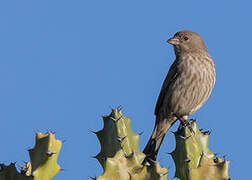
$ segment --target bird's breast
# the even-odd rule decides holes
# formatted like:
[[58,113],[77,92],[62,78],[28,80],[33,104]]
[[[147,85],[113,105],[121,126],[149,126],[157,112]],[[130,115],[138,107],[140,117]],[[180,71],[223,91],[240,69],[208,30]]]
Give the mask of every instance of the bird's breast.
[[190,115],[198,110],[206,101],[211,93],[214,86],[215,80],[215,67],[213,61],[210,57],[206,55],[207,56],[186,56],[178,60],[177,68],[178,72],[178,76],[175,82],[170,86],[168,94],[168,102],[170,110],[174,113],[181,115]]

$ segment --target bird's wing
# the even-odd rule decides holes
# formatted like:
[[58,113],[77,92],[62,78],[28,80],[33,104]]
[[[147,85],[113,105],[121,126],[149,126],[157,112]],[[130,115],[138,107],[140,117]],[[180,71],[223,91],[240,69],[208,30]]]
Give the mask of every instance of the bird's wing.
[[157,115],[160,109],[161,108],[165,97],[168,92],[170,85],[174,83],[175,82],[178,75],[178,71],[177,64],[178,62],[175,60],[171,66],[169,70],[165,80],[164,81],[158,98],[155,109],[155,115]]

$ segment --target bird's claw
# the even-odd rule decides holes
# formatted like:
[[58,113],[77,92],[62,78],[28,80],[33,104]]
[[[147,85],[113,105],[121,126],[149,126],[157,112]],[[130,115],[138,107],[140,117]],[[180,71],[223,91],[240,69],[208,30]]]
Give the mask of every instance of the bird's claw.
[[191,133],[195,134],[195,133],[191,125],[191,123],[189,123],[190,121],[194,122],[196,120],[192,119],[188,120],[181,118],[179,119],[181,123],[180,124],[179,129],[181,130],[183,128],[188,127]]

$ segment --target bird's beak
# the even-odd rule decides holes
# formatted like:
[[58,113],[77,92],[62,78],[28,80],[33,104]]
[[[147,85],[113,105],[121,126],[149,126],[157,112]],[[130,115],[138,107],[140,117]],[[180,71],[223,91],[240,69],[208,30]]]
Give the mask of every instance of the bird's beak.
[[174,37],[169,39],[166,41],[170,44],[174,45],[178,45],[180,42],[180,40],[178,38]]

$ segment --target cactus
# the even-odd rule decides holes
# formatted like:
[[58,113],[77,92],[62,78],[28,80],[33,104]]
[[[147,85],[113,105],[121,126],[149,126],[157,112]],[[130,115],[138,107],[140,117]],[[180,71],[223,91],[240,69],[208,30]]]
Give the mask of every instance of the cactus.
[[217,155],[213,153],[208,149],[209,132],[201,132],[198,127],[194,120],[190,125],[193,131],[192,131],[187,127],[179,128],[177,132],[174,133],[176,141],[176,148],[171,154],[176,166],[175,176],[181,180],[228,180],[230,179],[228,175],[229,162],[215,156]]
[[40,133],[36,133],[36,143],[34,148],[29,150],[28,149],[29,153],[31,162],[26,162],[25,166],[20,168],[20,174],[17,170],[14,163],[9,164],[11,165],[5,166],[4,164],[0,164],[1,169],[0,172],[0,180],[49,180],[53,178],[61,169],[59,165],[57,164],[57,160],[62,143],[60,140],[56,140],[54,134],[49,132],[45,134]]
[[95,133],[100,141],[101,147],[101,151],[94,157],[99,161],[103,168],[104,172],[103,174],[95,179],[100,180],[161,180],[165,180],[167,176],[167,169],[163,168],[156,162],[154,162],[150,165],[142,165],[145,158],[145,154],[139,151],[139,141],[140,135],[133,132],[131,128],[131,120],[128,118],[123,116],[121,109],[113,109],[110,115],[103,117],[104,125],[103,129]]
[[[153,162],[149,165],[148,163],[143,163],[146,155],[139,151],[139,146],[138,146],[140,135],[135,133],[131,130],[131,120],[123,115],[121,109],[113,109],[109,116],[103,116],[104,128],[98,132],[94,132],[97,136],[101,145],[101,151],[94,157],[99,161],[102,166],[104,171],[102,175],[92,179],[101,180],[163,180],[167,179],[167,169],[160,166],[158,162]],[[216,155],[209,150],[208,145],[209,133],[200,131],[195,121],[190,124],[191,130],[187,127],[179,127],[177,132],[174,132],[176,143],[176,148],[171,154],[176,166],[175,176],[181,180],[230,180],[228,174],[229,162],[220,158],[216,157]]]

